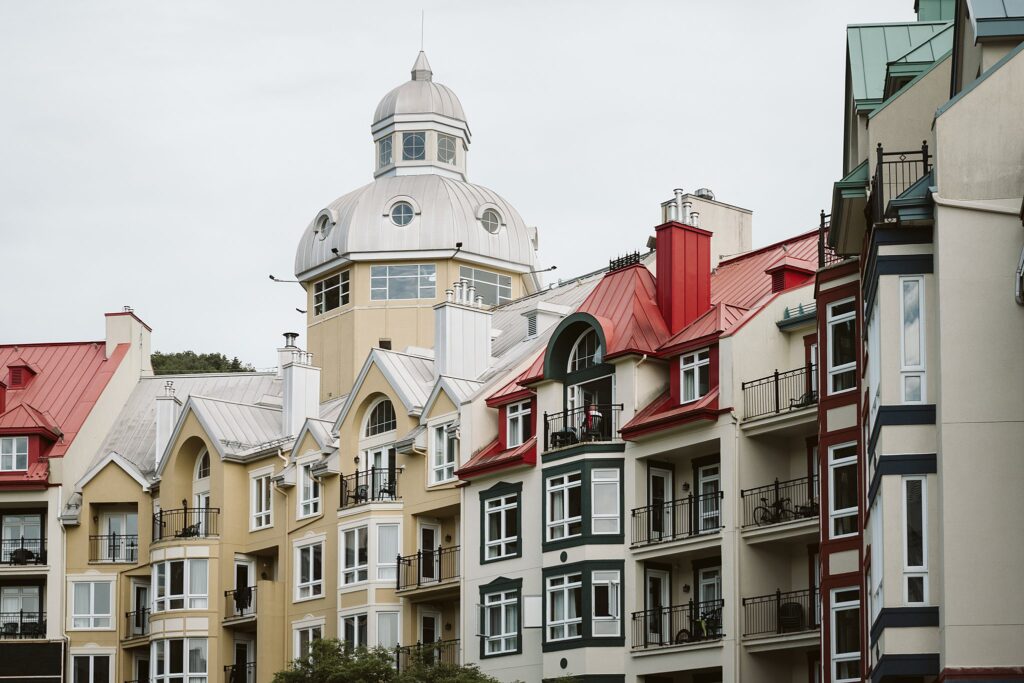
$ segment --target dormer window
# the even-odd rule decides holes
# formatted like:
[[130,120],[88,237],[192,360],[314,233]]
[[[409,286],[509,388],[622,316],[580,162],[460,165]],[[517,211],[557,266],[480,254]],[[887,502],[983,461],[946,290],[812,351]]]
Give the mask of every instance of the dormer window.
[[600,340],[595,330],[591,329],[582,334],[575,344],[570,355],[568,366],[568,372],[575,372],[589,368],[602,362],[602,356],[600,346]]
[[384,399],[376,404],[372,409],[366,423],[365,436],[370,437],[374,436],[395,430],[397,425],[396,416],[392,402],[390,400]]
[[456,138],[453,136],[439,133],[437,147],[437,160],[440,162],[453,165],[456,163]]
[[708,348],[682,355],[680,362],[681,381],[680,383],[681,403],[686,403],[698,400],[708,393],[710,386],[710,353]]
[[393,163],[392,146],[392,140],[390,136],[380,139],[377,144],[378,158],[378,168],[382,168],[389,166]]
[[481,222],[484,228],[491,234],[497,234],[501,226],[501,216],[495,209],[486,209],[481,216]]
[[420,160],[425,160],[425,132],[408,132],[403,134],[403,161]]
[[17,437],[6,437],[0,438],[0,471],[23,471],[27,470],[28,453],[28,438],[23,436]]
[[398,226],[403,227],[409,224],[412,220],[414,216],[414,208],[407,202],[401,201],[393,204],[390,214],[392,222]]

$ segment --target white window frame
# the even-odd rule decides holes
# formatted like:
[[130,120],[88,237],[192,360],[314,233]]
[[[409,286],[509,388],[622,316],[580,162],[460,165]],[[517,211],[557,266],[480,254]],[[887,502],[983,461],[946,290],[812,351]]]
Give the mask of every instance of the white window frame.
[[377,140],[378,166],[378,170],[394,164],[393,145],[392,135],[388,135]]
[[[71,604],[71,630],[98,630],[105,631],[114,630],[115,624],[113,619],[114,607],[114,593],[113,582],[108,580],[88,581],[77,581],[72,581]],[[108,607],[107,612],[96,612],[96,594],[97,586],[106,586]],[[83,613],[77,612],[77,594],[80,588],[88,589],[88,611]]]
[[[374,301],[411,301],[436,298],[437,284],[437,273],[435,264],[398,264],[396,265],[387,265],[371,266],[370,275],[370,298]],[[416,295],[411,297],[404,297],[392,296],[391,282],[394,278],[416,278]],[[402,275],[392,274],[392,269],[406,266],[418,268],[416,275]],[[433,278],[433,284],[424,285],[424,277],[429,281]],[[414,217],[418,212],[413,206]]]
[[[592,621],[591,626],[592,636],[596,638],[607,637],[619,637],[622,632],[621,598],[622,594],[621,585],[621,574],[619,570],[594,570],[591,574],[591,617]],[[610,615],[598,615],[596,611],[597,599],[597,591],[599,587],[606,587],[608,591],[608,602]],[[614,627],[613,631],[602,632],[605,627]]]
[[[829,651],[832,679],[833,683],[861,683],[861,677],[840,679],[837,675],[839,663],[850,661],[858,661],[860,657],[860,652],[836,653],[836,613],[843,611],[860,609],[859,590],[856,586],[831,590],[830,606],[830,644]],[[837,602],[837,594],[852,592],[858,593],[857,601],[849,600],[842,602]]]
[[[294,601],[297,602],[322,598],[324,594],[324,554],[326,545],[322,537],[312,541],[295,544],[295,590]],[[319,579],[315,578],[316,572],[316,565],[314,561],[315,554],[314,549],[318,545],[320,549]],[[309,567],[309,581],[302,582],[302,568],[307,556]]]
[[[191,558],[187,559],[177,559],[154,563],[153,569],[152,608],[152,613],[187,610],[192,609],[207,609],[209,602],[209,563],[207,558]],[[183,580],[182,593],[171,593],[171,565],[175,563],[182,563]],[[200,592],[193,587],[193,565],[198,567],[202,563],[206,577],[204,591]],[[172,600],[181,600],[182,607],[171,607]]]
[[[346,648],[350,645],[346,640],[345,629],[348,621],[352,621],[354,626],[353,631],[355,635],[355,642],[351,644],[353,650],[363,647],[369,647],[368,643],[370,634],[369,625],[369,614],[365,611],[342,614],[339,616],[338,631],[338,639]],[[359,621],[361,618],[364,634],[363,642],[359,642]]]
[[[427,153],[427,136],[426,131],[402,131],[402,161],[425,161]],[[419,155],[415,155],[407,156],[406,147],[406,141],[408,137],[411,141],[411,137],[417,134],[420,138],[419,147]],[[410,148],[415,149],[415,142]]]
[[[390,434],[397,429],[397,414],[394,408],[394,404],[390,399],[385,397],[377,400],[368,408],[361,431],[361,439],[377,439]],[[390,419],[386,419],[382,421],[372,422],[375,418],[380,418],[375,414],[379,409],[383,410],[385,404],[391,405],[391,410]],[[370,434],[370,429],[374,429],[374,433]]]
[[[582,513],[582,497],[583,469],[547,477],[545,481],[546,509],[546,541],[558,541],[581,536],[583,532]],[[580,515],[570,517],[570,491],[574,488],[580,488]],[[556,518],[554,514],[556,506],[553,501],[555,494],[561,492],[562,500],[558,510],[562,518]],[[571,534],[571,526],[579,522],[579,531]],[[561,530],[561,535],[555,536],[557,530]]]
[[[853,465],[855,470],[857,461],[856,441],[828,446],[828,474],[829,518],[829,537],[833,539],[850,537],[856,535],[856,529],[852,532],[844,534],[837,534],[835,528],[835,520],[851,516],[856,518],[860,507],[855,503],[854,507],[838,509],[835,508],[835,485],[834,474],[835,470]],[[835,451],[853,446],[854,450],[853,455],[835,459]],[[858,481],[855,473],[854,481]]]
[[[0,437],[0,471],[8,472],[27,471],[28,465],[28,436],[13,436],[11,437]],[[19,456],[23,456],[25,466],[19,467]]]
[[[567,367],[567,372],[572,373],[580,371],[599,364],[603,362],[603,352],[600,335],[592,328],[588,328],[577,338],[572,347],[568,358]],[[580,357],[578,354],[581,343],[592,333],[596,341],[594,353]]]
[[[708,392],[710,392],[711,385],[710,368],[710,346],[684,354],[680,358],[680,403],[685,404],[697,401],[704,397],[707,393],[700,393],[700,372],[702,368],[708,368]],[[693,381],[694,395],[688,397],[685,393],[687,374],[693,374]]]
[[[922,404],[926,402],[926,361],[925,356],[926,350],[925,305],[925,285],[924,276],[900,276],[899,281],[900,315],[900,383],[901,401],[906,404]],[[919,362],[914,363],[908,362],[908,337],[906,323],[906,301],[904,295],[904,289],[909,284],[916,284],[918,289],[918,344],[917,353]],[[916,400],[907,398],[907,382],[911,379],[920,379],[920,398]]]
[[[511,276],[484,269],[467,266],[460,266],[459,275],[460,280],[464,285],[470,285],[474,287],[478,296],[482,297],[485,305],[501,305],[512,301],[512,280]],[[486,288],[493,287],[495,294],[494,301],[491,301],[480,292]],[[489,206],[478,215],[482,219],[485,210],[495,210],[499,217],[499,230],[501,223],[500,213]],[[493,277],[494,282],[489,281],[488,277]]]
[[[315,317],[343,307],[349,304],[351,291],[350,278],[350,270],[344,270],[314,283],[313,311]],[[326,306],[326,294],[334,289],[338,289],[338,305],[330,308]],[[336,283],[327,284],[333,279],[337,279]]]
[[[570,602],[571,595],[574,590],[579,590],[582,598],[583,583],[581,571],[557,576],[548,577],[545,583],[547,591],[546,607],[547,619],[546,638],[547,642],[556,642],[583,638],[582,613],[573,618],[568,616],[568,606]],[[562,593],[564,613],[557,618],[553,612],[553,597],[557,591]],[[558,636],[553,635],[557,629],[562,629],[562,635]],[[573,636],[568,634],[573,628],[577,631]]]
[[[393,522],[379,522],[375,525],[376,543],[376,576],[378,580],[393,581],[397,580],[397,559],[401,552],[401,525],[397,520]],[[395,552],[384,555],[385,544],[380,541],[381,533],[383,529],[393,529],[395,536]]]
[[[614,535],[622,533],[620,510],[622,506],[621,470],[617,468],[592,468],[590,473],[591,531],[592,535]],[[614,490],[615,511],[598,511],[598,487],[606,487]],[[600,529],[602,522],[611,522],[614,521],[614,529]]]
[[[532,436],[531,421],[531,401],[527,400],[510,404],[506,408],[506,448],[513,448],[521,445]],[[523,437],[524,427],[526,432],[531,432],[529,436]]]
[[[375,617],[376,626],[375,630],[376,646],[385,648],[391,650],[398,646],[401,638],[401,611],[397,610],[376,610]],[[394,618],[394,637],[386,639],[394,642],[384,642],[382,635],[383,627],[386,621],[381,617]]]
[[[273,527],[273,496],[274,488],[272,482],[273,468],[266,468],[250,472],[250,531],[255,531]],[[258,504],[262,501],[263,505]]]
[[[150,652],[151,672],[150,682],[155,683],[170,683],[170,681],[184,681],[188,683],[207,683],[209,675],[209,643],[207,638],[169,638],[153,640]],[[202,671],[191,671],[190,666],[190,651],[192,644],[201,642],[205,654],[204,661],[206,665],[206,669]],[[169,644],[173,641],[182,641],[182,672],[171,673],[171,648]],[[165,672],[157,674],[156,667],[158,659],[157,651],[163,649],[163,659]]]
[[[929,601],[928,560],[928,539],[927,476],[904,476],[901,480],[901,495],[903,542],[903,568],[904,576],[903,599],[905,605],[927,605]],[[915,481],[920,482],[921,496],[921,565],[913,565],[909,564],[909,517],[908,484]],[[919,602],[911,602],[909,598],[909,586],[910,580],[916,578],[922,579],[923,587],[923,600]]]
[[308,656],[308,652],[302,653],[302,635],[306,634],[307,647],[310,647],[313,641],[322,639],[324,632],[324,622],[320,621],[313,623],[305,623],[298,625],[293,625],[293,660],[298,660],[304,656]]
[[312,475],[311,470],[315,460],[309,460],[298,465],[299,493],[297,511],[297,518],[301,519],[321,514],[322,500],[322,489],[320,481]]
[[[522,616],[519,606],[521,592],[517,589],[509,589],[484,594],[481,608],[483,621],[480,632],[484,639],[483,656],[488,657],[516,653],[519,648],[519,634]],[[501,632],[493,633],[490,628],[492,611],[497,613],[498,622],[501,626]],[[510,608],[515,608],[515,617],[514,628],[508,631],[508,615]]]
[[[516,492],[484,499],[484,559],[489,562],[515,556],[519,553],[519,532],[517,523],[517,533],[513,536],[505,535],[506,524],[509,516],[517,520],[519,501],[519,493]],[[491,538],[490,533],[491,529],[490,520],[492,515],[497,516],[501,536],[497,538]],[[496,551],[496,554],[491,554],[492,550]]]
[[458,442],[458,434],[450,434],[452,423],[447,423],[433,426],[430,447],[431,451],[430,485],[443,484],[455,480],[455,472],[457,460]]
[[[68,675],[68,680],[77,680],[74,676],[76,659],[84,659],[88,660],[88,670],[87,681],[90,683],[112,683],[115,678],[113,659],[113,655],[108,653],[88,652],[79,652],[73,651],[70,653],[71,665]],[[97,659],[106,659],[108,667],[108,677],[102,681],[96,680],[95,663]]]
[[[436,157],[438,162],[454,166],[457,165],[458,149],[457,138],[452,135],[441,133],[436,133]],[[451,142],[451,159],[442,158],[442,142]]]
[[878,496],[871,508],[869,525],[871,530],[871,562],[868,579],[870,617],[873,624],[884,604],[884,521],[881,508],[881,496]]
[[[833,331],[835,327],[848,321],[856,318],[856,308],[854,296],[827,304],[826,313],[827,347],[826,345],[827,376],[826,387],[828,395],[835,395],[852,391],[856,389],[856,353],[853,361],[837,366],[833,366],[833,348],[834,336]],[[846,389],[837,390],[833,389],[833,379],[837,376],[853,370],[854,380],[853,386]],[[833,316],[833,308],[854,303],[851,311]],[[856,323],[854,323],[854,336],[856,339]]]
[[[367,582],[369,577],[369,528],[367,524],[343,528],[339,530],[339,552],[340,582],[344,587]],[[347,561],[348,551],[351,546],[354,564],[348,566]],[[363,560],[360,564],[360,550],[363,554]]]

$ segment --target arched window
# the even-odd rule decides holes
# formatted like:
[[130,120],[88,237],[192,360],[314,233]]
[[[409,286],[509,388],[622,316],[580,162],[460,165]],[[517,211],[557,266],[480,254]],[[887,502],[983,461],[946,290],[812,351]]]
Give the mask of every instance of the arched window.
[[198,460],[196,468],[196,479],[208,478],[210,475],[210,457],[208,451],[204,450]]
[[569,358],[568,372],[577,372],[601,363],[602,355],[599,336],[595,330],[590,329],[581,335],[574,345]]
[[392,403],[389,399],[384,399],[373,406],[366,423],[365,436],[369,437],[395,430],[397,425],[395,411]]

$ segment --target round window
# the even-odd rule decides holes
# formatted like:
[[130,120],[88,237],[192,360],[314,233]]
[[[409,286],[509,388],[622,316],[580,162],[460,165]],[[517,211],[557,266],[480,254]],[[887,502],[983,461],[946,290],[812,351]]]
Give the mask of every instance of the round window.
[[325,215],[320,218],[317,225],[317,231],[321,240],[326,238],[331,230],[332,224],[329,217]]
[[414,214],[413,208],[408,202],[400,201],[392,206],[390,214],[392,222],[399,226],[406,226],[412,221]]
[[495,234],[498,232],[501,226],[501,219],[499,213],[493,209],[486,209],[481,216],[481,222],[484,228],[490,233]]

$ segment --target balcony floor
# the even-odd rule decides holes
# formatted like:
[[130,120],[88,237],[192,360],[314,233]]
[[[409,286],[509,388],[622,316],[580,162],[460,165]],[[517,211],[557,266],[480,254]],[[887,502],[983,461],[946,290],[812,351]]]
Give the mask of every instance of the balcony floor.
[[636,559],[641,560],[673,555],[692,553],[697,553],[721,547],[721,532],[715,531],[661,542],[631,545],[630,549]]
[[786,650],[815,648],[819,646],[820,640],[820,628],[793,633],[773,634],[758,636],[745,636],[743,640],[744,646],[748,652],[754,653],[765,652],[773,652]]
[[744,419],[740,424],[741,429],[747,436],[755,436],[767,434],[774,436],[790,436],[809,435],[815,432],[818,414],[818,405],[816,403],[805,408],[784,411],[776,414],[774,413],[749,419]]
[[741,532],[742,536],[750,545],[774,542],[796,543],[800,544],[813,542],[818,539],[819,523],[819,518],[816,516],[803,518],[771,525],[745,527]]

